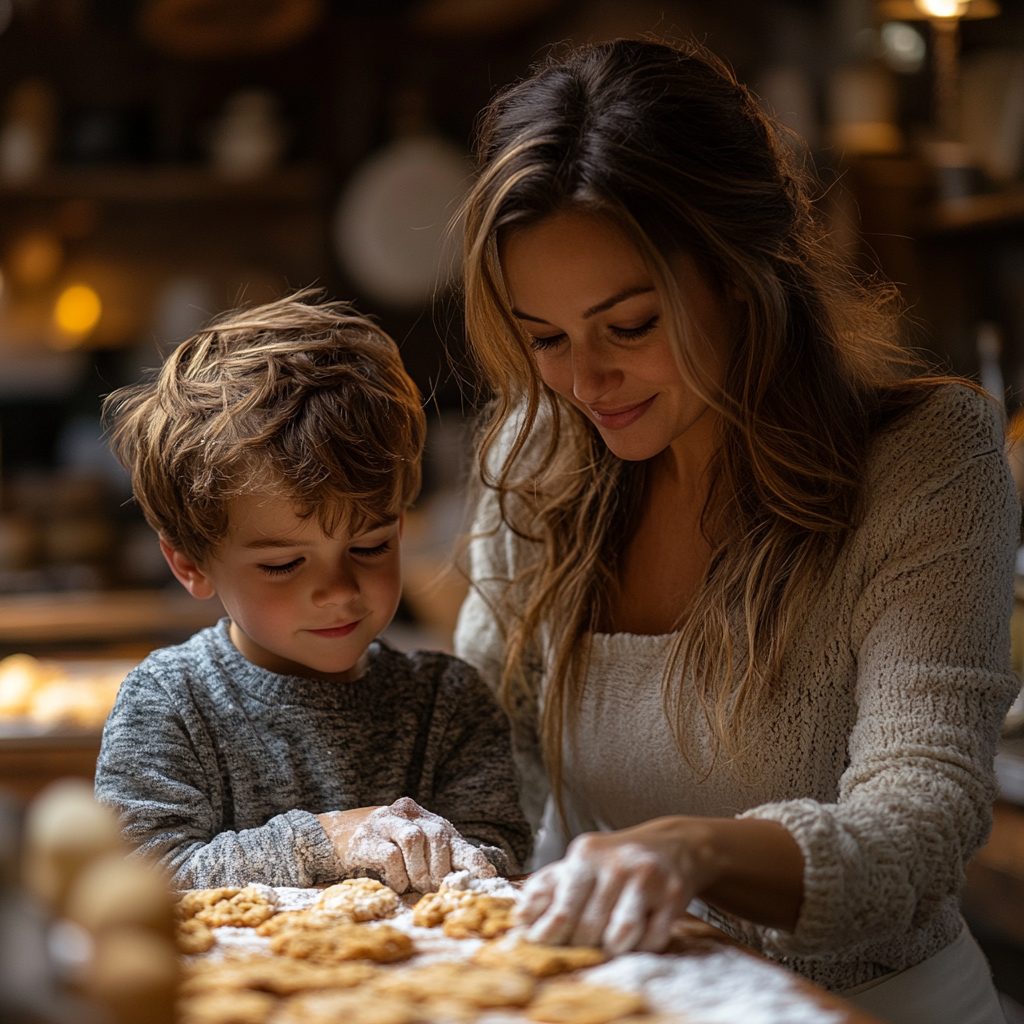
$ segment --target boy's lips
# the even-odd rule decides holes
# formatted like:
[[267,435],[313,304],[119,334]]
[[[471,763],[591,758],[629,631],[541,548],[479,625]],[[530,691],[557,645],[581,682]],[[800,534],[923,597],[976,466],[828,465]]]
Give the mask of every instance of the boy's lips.
[[322,638],[331,639],[345,637],[353,632],[361,622],[362,618],[344,625],[320,629],[312,629],[308,631]]
[[600,410],[593,407],[588,407],[598,426],[606,429],[617,430],[627,427],[638,420],[647,410],[653,402],[656,395],[635,405],[624,407],[618,409]]

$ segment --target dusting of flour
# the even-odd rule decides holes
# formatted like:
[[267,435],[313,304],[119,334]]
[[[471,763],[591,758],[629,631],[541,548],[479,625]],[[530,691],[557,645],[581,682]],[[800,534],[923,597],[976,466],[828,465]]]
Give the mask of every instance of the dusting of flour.
[[631,953],[581,973],[581,980],[643,994],[654,1011],[669,1015],[684,1014],[685,1020],[694,1024],[733,1024],[740,1019],[745,1024],[841,1024],[843,1017],[837,1012],[820,1007],[796,987],[785,971],[733,949],[724,949],[712,954],[685,956],[666,956],[649,953]]
[[[580,980],[643,994],[652,1012],[664,1015],[665,1024],[733,1024],[741,1020],[745,1024],[842,1024],[843,1015],[817,1005],[784,970],[736,950],[727,948],[711,954],[691,955],[624,954],[605,964],[580,972]],[[451,939],[439,928],[423,928],[412,924],[412,901],[406,899],[398,912],[386,923],[407,933],[416,944],[416,964],[471,958],[484,943],[478,939]],[[217,927],[217,946],[203,957],[209,959],[270,952],[270,939],[259,936],[250,928]],[[504,878],[477,879],[468,870],[450,873],[443,882],[446,888],[516,898],[518,891]],[[307,909],[320,898],[321,889],[276,888],[273,901],[281,911]],[[523,1017],[498,1010],[482,1014],[480,1024],[521,1024]]]

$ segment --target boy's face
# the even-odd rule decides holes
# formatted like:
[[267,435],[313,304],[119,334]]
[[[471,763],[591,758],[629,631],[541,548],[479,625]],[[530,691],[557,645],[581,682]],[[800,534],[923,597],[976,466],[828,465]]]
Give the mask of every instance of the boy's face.
[[287,497],[255,495],[236,498],[229,506],[229,532],[201,567],[162,541],[161,546],[174,574],[196,598],[218,594],[231,619],[231,639],[248,661],[278,673],[344,681],[357,676],[361,655],[393,618],[401,595],[400,517],[351,537],[342,525],[332,538],[323,533],[315,516],[301,519]]

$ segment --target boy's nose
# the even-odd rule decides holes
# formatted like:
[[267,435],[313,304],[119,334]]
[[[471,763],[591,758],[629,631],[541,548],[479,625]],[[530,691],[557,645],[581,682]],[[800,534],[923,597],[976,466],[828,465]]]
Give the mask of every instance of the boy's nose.
[[353,575],[340,568],[333,573],[318,581],[312,595],[313,604],[320,606],[348,604],[359,595],[360,591]]

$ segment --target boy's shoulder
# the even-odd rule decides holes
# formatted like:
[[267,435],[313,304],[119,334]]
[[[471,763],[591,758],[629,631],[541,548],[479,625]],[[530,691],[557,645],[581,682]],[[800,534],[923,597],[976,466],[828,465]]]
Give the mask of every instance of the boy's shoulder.
[[126,681],[146,681],[170,689],[175,689],[183,685],[187,686],[191,680],[197,676],[208,677],[218,660],[218,650],[221,645],[222,634],[226,636],[224,619],[217,624],[201,630],[182,643],[153,651],[130,673]]
[[419,649],[407,652],[398,650],[381,637],[374,642],[378,648],[375,661],[378,671],[385,671],[393,677],[399,674],[405,675],[410,684],[418,688],[432,688],[440,699],[480,700],[484,703],[492,703],[493,699],[474,667],[457,656],[440,651]]

